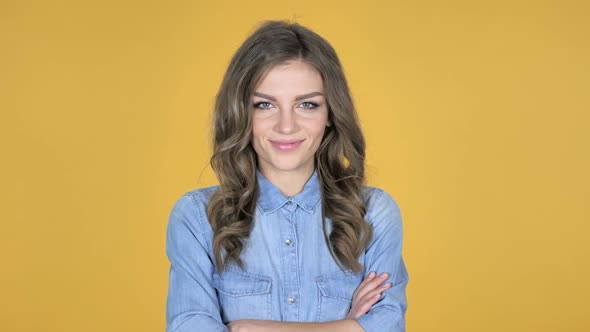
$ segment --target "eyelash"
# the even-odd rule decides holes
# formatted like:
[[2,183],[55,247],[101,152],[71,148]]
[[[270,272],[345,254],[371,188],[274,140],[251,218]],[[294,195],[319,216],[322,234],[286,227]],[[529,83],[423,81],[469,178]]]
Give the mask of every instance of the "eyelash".
[[[312,106],[308,107],[306,107],[303,109],[312,110],[318,107],[319,105],[318,103],[306,101],[301,104],[309,104]],[[264,110],[269,108],[260,107],[260,105],[265,104],[270,104],[270,102],[262,101],[261,102],[257,102],[253,104],[253,107],[258,109],[262,109]]]

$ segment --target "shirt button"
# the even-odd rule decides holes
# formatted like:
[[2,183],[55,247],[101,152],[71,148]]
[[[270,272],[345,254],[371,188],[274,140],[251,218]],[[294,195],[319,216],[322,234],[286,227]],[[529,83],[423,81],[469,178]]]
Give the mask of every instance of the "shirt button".
[[286,203],[286,204],[290,205],[292,203],[289,199]]
[[288,299],[291,304],[293,304],[295,302],[295,298],[291,296],[292,297],[288,297],[290,298]]
[[285,242],[286,244],[290,246],[292,243],[291,239],[287,239]]

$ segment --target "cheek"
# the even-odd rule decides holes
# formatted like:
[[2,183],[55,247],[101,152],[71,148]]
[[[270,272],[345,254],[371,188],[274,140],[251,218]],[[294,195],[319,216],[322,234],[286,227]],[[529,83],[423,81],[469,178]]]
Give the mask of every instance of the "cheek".
[[315,137],[317,139],[321,139],[323,136],[326,129],[326,123],[321,123],[319,124],[314,124],[314,126],[309,128],[309,133]]
[[257,154],[264,154],[264,148],[266,144],[265,141],[268,133],[268,129],[264,123],[258,123],[254,122],[252,125],[252,129],[250,143]]
[[253,140],[257,140],[263,136],[264,136],[265,128],[264,123],[262,123],[258,121],[253,121],[252,128],[252,136]]

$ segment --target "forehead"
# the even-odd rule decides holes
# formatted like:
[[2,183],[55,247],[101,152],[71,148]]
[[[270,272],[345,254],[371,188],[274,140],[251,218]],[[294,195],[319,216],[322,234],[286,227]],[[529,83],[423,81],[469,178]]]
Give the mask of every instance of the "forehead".
[[258,83],[255,90],[258,92],[262,92],[280,94],[294,94],[305,93],[311,91],[323,91],[323,80],[318,70],[312,65],[306,62],[299,60],[293,60],[276,65],[272,67],[263,74]]

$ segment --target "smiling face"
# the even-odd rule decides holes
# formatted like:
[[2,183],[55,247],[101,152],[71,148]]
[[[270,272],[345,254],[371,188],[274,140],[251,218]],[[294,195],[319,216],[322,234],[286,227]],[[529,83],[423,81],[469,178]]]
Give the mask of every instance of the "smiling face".
[[294,60],[272,67],[261,79],[251,99],[252,105],[252,145],[257,154],[259,168],[264,175],[299,174],[311,175],[314,168],[314,155],[320,145],[326,126],[331,125],[328,121],[328,109],[324,95],[323,82],[321,75],[313,66],[300,60]]

